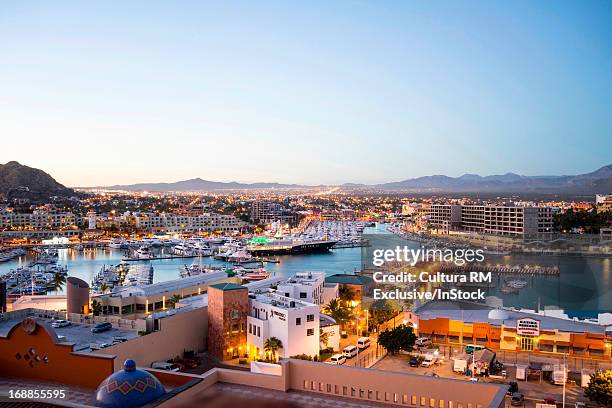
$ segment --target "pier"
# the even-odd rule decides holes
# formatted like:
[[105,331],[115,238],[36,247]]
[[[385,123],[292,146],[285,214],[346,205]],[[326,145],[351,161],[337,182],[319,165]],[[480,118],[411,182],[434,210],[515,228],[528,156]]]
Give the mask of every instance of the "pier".
[[444,263],[440,267],[440,272],[451,273],[487,272],[502,274],[519,275],[547,275],[554,276],[559,275],[559,266],[523,265],[499,265],[477,264],[472,264],[460,266],[454,264]]
[[168,260],[172,259],[191,258],[196,258],[200,255],[169,255],[167,256],[155,256],[147,258],[123,258],[122,261],[127,262],[147,261],[156,260]]

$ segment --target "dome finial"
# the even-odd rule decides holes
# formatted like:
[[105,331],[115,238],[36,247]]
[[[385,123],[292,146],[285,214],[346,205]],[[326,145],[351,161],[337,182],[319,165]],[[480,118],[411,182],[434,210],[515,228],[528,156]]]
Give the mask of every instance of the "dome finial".
[[128,372],[134,371],[136,368],[136,364],[134,360],[132,359],[126,359],[124,362],[124,370]]

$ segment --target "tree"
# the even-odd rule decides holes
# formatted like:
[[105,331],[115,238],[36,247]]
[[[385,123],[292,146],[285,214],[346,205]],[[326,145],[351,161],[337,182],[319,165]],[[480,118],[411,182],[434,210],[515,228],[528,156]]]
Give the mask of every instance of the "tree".
[[107,283],[102,283],[100,286],[100,290],[102,293],[106,293],[109,289],[109,287]]
[[341,300],[348,303],[349,302],[355,299],[355,292],[349,287],[343,285],[339,287],[339,292],[338,292],[340,300]]
[[[325,349],[328,347],[329,337],[329,332],[323,332],[325,331],[321,328],[320,327],[320,347],[321,349]],[[321,346],[322,344],[323,346],[322,348]]]
[[276,361],[276,354],[277,350],[283,348],[282,341],[275,337],[269,337],[264,343],[264,351],[265,351],[267,355],[271,355],[273,361]]
[[64,286],[66,282],[66,278],[65,275],[57,271],[54,275],[52,282],[52,285],[55,292],[59,292]]
[[349,311],[344,307],[342,305],[338,298],[330,300],[327,305],[324,305],[323,310],[324,313],[330,316],[340,323],[343,323],[349,319],[350,315]]
[[416,335],[415,335],[412,327],[402,324],[391,330],[385,330],[379,334],[378,340],[378,344],[385,348],[390,354],[395,354],[401,350],[408,351],[412,351],[416,340]]
[[166,301],[167,304],[173,308],[175,308],[177,303],[179,303],[181,299],[180,295],[176,294],[174,294],[171,298]]
[[604,371],[597,371],[591,375],[590,380],[584,391],[584,395],[591,401],[605,407],[612,407],[612,370],[608,370]]
[[91,305],[94,316],[98,316],[101,314],[102,310],[102,306],[100,302],[99,302],[95,299],[93,299]]
[[372,303],[369,309],[369,330],[377,327],[381,324],[391,319],[395,315],[395,311],[392,304],[388,300],[384,299],[379,299]]

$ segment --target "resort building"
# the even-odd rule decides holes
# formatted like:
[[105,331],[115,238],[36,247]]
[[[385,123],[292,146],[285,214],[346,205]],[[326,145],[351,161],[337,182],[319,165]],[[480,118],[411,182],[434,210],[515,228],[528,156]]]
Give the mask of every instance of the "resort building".
[[552,234],[553,216],[552,207],[537,207],[490,205],[466,205],[432,204],[429,224],[445,231],[462,231],[504,236],[531,237],[543,237]]
[[302,354],[310,356],[318,356],[320,348],[319,339],[320,318],[318,305],[284,296],[277,293],[249,294],[249,315],[247,319],[248,330],[247,335],[248,353],[253,358],[264,358],[264,347],[266,340],[275,337],[281,341],[281,347],[278,351],[278,357],[289,357]]
[[278,285],[277,292],[282,295],[292,298],[319,305],[324,304],[325,274],[324,272],[298,272],[286,281]]
[[430,337],[434,343],[455,346],[470,344],[482,345],[493,350],[522,351],[536,352],[544,354],[563,354],[609,360],[611,356],[612,335],[606,332],[606,327],[602,325],[550,316],[538,313],[519,312],[512,310],[491,308],[484,305],[459,302],[436,301],[429,302],[417,309],[419,335]]
[[269,201],[256,200],[251,205],[251,214],[250,218],[253,223],[267,224],[275,222],[279,222],[282,224],[287,224],[294,225],[297,221],[297,215],[284,208],[281,204]]
[[216,231],[227,232],[231,232],[238,231],[248,224],[232,215],[219,214],[213,213],[207,213],[196,216],[191,216],[166,213],[138,213],[133,216],[134,226],[140,230],[154,232],[177,233],[188,233],[205,231],[212,232]]
[[16,229],[33,229],[40,230],[49,229],[76,228],[77,224],[77,218],[73,213],[67,212],[44,212],[36,211],[32,213],[17,213],[5,211],[0,213],[0,228],[7,229],[15,228]]

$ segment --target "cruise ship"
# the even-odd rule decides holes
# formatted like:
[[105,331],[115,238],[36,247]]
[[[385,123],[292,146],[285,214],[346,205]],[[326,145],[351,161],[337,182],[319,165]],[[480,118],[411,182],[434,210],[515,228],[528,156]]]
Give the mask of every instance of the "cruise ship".
[[332,240],[290,239],[280,238],[282,239],[271,239],[267,237],[256,237],[247,242],[247,251],[255,256],[263,256],[287,254],[316,253],[329,251],[338,241]]

